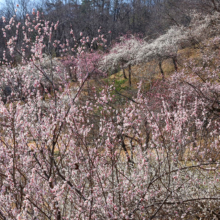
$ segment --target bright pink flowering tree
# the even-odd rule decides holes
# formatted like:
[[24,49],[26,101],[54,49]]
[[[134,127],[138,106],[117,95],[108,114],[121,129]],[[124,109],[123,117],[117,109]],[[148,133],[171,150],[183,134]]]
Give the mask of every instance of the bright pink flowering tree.
[[69,72],[70,78],[74,81],[82,80],[87,74],[88,73],[90,78],[94,78],[103,76],[104,75],[105,75],[103,71],[101,71],[99,67],[99,63],[103,55],[104,54],[100,51],[97,51],[93,52],[85,52],[80,54],[79,53],[77,57],[71,56],[66,57],[62,60],[62,64],[66,67]]
[[[8,39],[8,48],[13,56],[15,52],[22,56],[23,64],[11,70],[8,66],[1,69],[1,88],[10,87],[5,100],[0,102],[0,121],[1,125],[0,146],[0,212],[8,219],[161,219],[165,217],[175,219],[188,219],[192,216],[205,219],[211,219],[219,217],[219,110],[219,96],[220,92],[218,66],[219,61],[218,50],[203,58],[204,67],[198,67],[193,63],[181,72],[175,74],[171,79],[166,81],[166,88],[156,84],[148,91],[142,91],[142,83],[139,84],[137,95],[131,99],[123,106],[116,108],[116,98],[114,94],[114,87],[103,84],[98,89],[92,88],[90,92],[91,96],[85,98],[83,91],[84,86],[90,75],[96,68],[93,54],[81,53],[89,49],[78,44],[74,49],[76,53],[73,65],[82,70],[80,81],[75,87],[71,86],[71,78],[68,71],[57,60],[49,59],[49,63],[45,64],[44,53],[52,51],[53,47],[63,47],[62,52],[66,53],[69,46],[57,42],[52,36],[57,26],[42,20],[37,28],[37,35],[33,40],[29,36],[31,30],[26,29],[28,25],[31,29],[33,24],[31,19],[27,19],[27,25],[23,33],[24,39],[22,48],[16,47],[16,40]],[[215,39],[213,43],[217,45],[219,41]],[[26,48],[31,48],[27,56]],[[85,59],[84,65],[79,63]],[[10,25],[16,25],[14,20]]]

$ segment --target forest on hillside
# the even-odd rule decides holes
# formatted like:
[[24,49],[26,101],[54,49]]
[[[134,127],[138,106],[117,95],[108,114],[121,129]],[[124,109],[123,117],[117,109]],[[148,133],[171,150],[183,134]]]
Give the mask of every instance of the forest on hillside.
[[85,0],[81,2],[70,0],[63,1],[49,0],[34,2],[26,0],[9,0],[1,7],[0,59],[0,220],[54,220],[69,219],[88,220],[121,219],[125,220],[156,219],[214,220],[220,218],[220,56],[220,0],[151,0],[137,1]]

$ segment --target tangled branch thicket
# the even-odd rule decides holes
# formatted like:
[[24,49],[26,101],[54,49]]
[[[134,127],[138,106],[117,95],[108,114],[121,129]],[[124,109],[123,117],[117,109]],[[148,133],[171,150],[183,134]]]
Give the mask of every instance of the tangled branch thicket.
[[[89,85],[91,74],[97,69],[93,62],[80,66],[88,55],[89,47],[82,36],[82,45],[77,45],[73,51],[75,71],[81,76],[79,82],[73,82],[65,65],[49,58],[49,68],[44,69],[41,64],[45,61],[42,52],[51,52],[56,45],[53,33],[57,26],[43,21],[39,21],[35,38],[31,38],[33,25],[30,18],[26,18],[31,29],[23,30],[24,45],[21,49],[17,47],[15,38],[8,40],[8,47],[12,57],[17,53],[22,56],[23,64],[11,70],[8,65],[1,69],[1,85],[2,99],[0,103],[1,123],[0,148],[0,212],[8,219],[155,219],[193,219],[220,219],[219,207],[220,203],[219,189],[220,185],[219,152],[220,138],[219,134],[220,122],[219,47],[220,39],[215,36],[204,49],[211,48],[203,57],[202,66],[198,66],[195,62],[187,63],[186,67],[165,80],[153,83],[151,88],[146,91],[143,83],[138,83],[138,93],[123,105],[119,105],[114,86],[106,84],[103,79],[98,88]],[[63,53],[71,50],[67,42],[63,47]],[[9,25],[16,28],[16,23],[13,19]],[[8,93],[4,95],[4,88],[8,88]],[[25,48],[31,48],[27,55]],[[131,47],[138,52],[138,48]],[[22,31],[18,25],[17,30]],[[89,90],[83,90],[88,86]],[[103,35],[100,40],[104,40]]]

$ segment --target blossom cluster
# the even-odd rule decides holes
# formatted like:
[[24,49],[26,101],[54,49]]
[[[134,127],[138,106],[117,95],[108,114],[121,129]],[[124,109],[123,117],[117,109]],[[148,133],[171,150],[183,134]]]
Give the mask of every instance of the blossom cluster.
[[[150,89],[146,91],[143,84],[139,82],[136,94],[128,99],[123,105],[118,102],[114,86],[108,84],[103,80],[98,87],[90,86],[91,72],[97,71],[97,64],[102,52],[95,54],[83,49],[76,52],[75,57],[65,61],[54,59],[47,50],[55,44],[59,47],[67,48],[68,41],[60,43],[53,38],[53,28],[45,21],[36,29],[38,34],[34,40],[25,34],[23,49],[27,46],[31,48],[30,54],[18,48],[15,41],[7,46],[22,57],[23,63],[12,69],[9,65],[1,68],[1,84],[10,88],[5,99],[0,102],[0,213],[7,219],[114,219],[189,219],[193,216],[206,219],[218,218],[219,202],[219,185],[220,171],[219,166],[220,122],[219,50],[215,45],[219,45],[219,38],[213,39],[209,46],[210,50],[202,59],[204,65],[199,66],[194,62],[188,62],[185,68],[175,74],[164,82],[155,82]],[[132,46],[146,44],[140,40],[131,39],[124,43],[128,49],[134,50]],[[79,81],[74,84],[66,66],[75,67]],[[133,54],[124,54],[126,61],[133,60]],[[30,25],[28,19],[25,28]],[[162,36],[159,41],[165,41]],[[62,51],[66,56],[66,49]],[[120,43],[118,47],[122,51]]]

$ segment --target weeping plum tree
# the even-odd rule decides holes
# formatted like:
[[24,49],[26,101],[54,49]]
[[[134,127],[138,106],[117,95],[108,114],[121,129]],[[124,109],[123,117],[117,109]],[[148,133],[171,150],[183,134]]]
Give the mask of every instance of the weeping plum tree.
[[125,68],[128,68],[129,76],[129,84],[131,87],[131,74],[132,76],[131,70],[131,66],[135,65],[137,61],[136,56],[138,52],[141,48],[143,45],[143,41],[140,39],[136,38],[133,36],[129,37],[131,38],[125,36],[121,38],[119,43],[115,44],[108,54],[104,56],[100,63],[101,69],[103,69],[106,71],[111,70],[115,68],[120,64],[123,70],[123,74],[125,79],[127,78],[125,72]]
[[[146,40],[141,40],[133,36],[129,38],[125,36],[121,38],[119,43],[115,44],[111,49],[109,53],[104,56],[100,64],[103,70],[110,70],[115,68],[120,65],[121,65],[125,78],[124,68],[128,68],[130,77],[131,73],[131,66],[138,65],[142,65],[148,62],[153,60],[158,62],[159,68],[163,79],[165,78],[165,74],[162,65],[163,61],[167,59],[172,59],[175,71],[178,71],[178,66],[183,64],[178,60],[178,50],[186,47],[198,45],[196,46],[199,47],[200,43],[209,38],[219,35],[220,21],[220,16],[218,12],[207,15],[200,13],[195,13],[191,15],[191,22],[188,27],[177,25],[172,27],[164,34],[153,40],[145,41]],[[129,83],[131,86],[131,79],[129,76]]]
[[[165,218],[178,219],[188,219],[192,217],[203,219],[210,219],[219,218],[219,207],[220,203],[219,188],[219,129],[220,125],[219,112],[219,99],[220,91],[218,66],[219,60],[219,49],[208,52],[209,56],[204,56],[204,61],[208,64],[199,68],[192,63],[162,84],[157,83],[147,92],[142,90],[142,84],[138,84],[138,93],[123,106],[116,107],[113,86],[102,85],[98,88],[93,87],[90,92],[90,96],[85,99],[83,90],[89,77],[89,73],[93,66],[84,67],[80,82],[73,87],[71,78],[67,69],[61,69],[62,65],[55,65],[56,60],[50,59],[50,65],[45,70],[43,54],[60,44],[52,38],[56,25],[42,20],[37,23],[27,17],[27,26],[23,33],[24,38],[22,49],[16,46],[16,33],[11,39],[7,39],[7,30],[16,25],[15,19],[11,21],[4,34],[7,40],[7,46],[11,56],[18,54],[22,57],[23,63],[12,71],[8,65],[1,69],[1,83],[10,86],[11,90],[5,102],[0,101],[0,121],[1,125],[0,146],[0,212],[7,219],[159,219]],[[76,71],[80,71],[81,56],[90,50],[85,45],[68,48],[68,43],[59,45],[64,53],[72,49],[75,53],[75,61]],[[50,84],[51,92],[46,87],[44,95],[41,91],[41,86],[44,82]],[[32,27],[36,27],[37,34],[34,40],[29,38]],[[217,45],[220,41],[217,37],[211,44]],[[24,52],[30,47],[30,55]]]
[[156,39],[151,42],[147,42],[139,39],[133,36],[131,38],[123,37],[119,43],[113,46],[109,53],[103,57],[101,64],[103,67],[103,69],[109,69],[114,68],[120,64],[124,73],[124,68],[128,67],[129,73],[129,83],[131,86],[131,66],[138,65],[145,63],[152,60],[159,59],[159,66],[163,79],[164,77],[164,72],[162,68],[162,63],[164,59],[172,58],[174,65],[176,71],[177,69],[177,62],[176,58],[177,56],[177,52],[180,47],[180,43],[182,43],[188,40],[187,32],[184,32],[184,29],[179,27],[172,27],[166,34],[162,35]]

